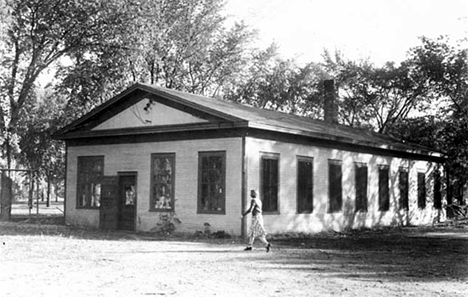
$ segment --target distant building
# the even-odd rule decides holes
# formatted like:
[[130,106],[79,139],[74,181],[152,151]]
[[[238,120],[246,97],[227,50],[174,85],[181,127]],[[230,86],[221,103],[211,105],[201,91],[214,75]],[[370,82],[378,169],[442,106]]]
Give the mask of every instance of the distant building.
[[265,226],[269,233],[292,232],[316,232],[324,230],[395,225],[416,225],[430,223],[441,214],[442,198],[439,174],[443,156],[426,148],[396,141],[386,136],[335,124],[333,112],[328,112],[327,121],[323,121],[240,105],[236,103],[194,95],[144,84],[137,84],[57,132],[54,138],[66,141],[67,156],[65,217],[68,224],[115,229],[148,231],[157,225],[161,214],[172,213],[180,220],[176,231],[190,233],[204,230],[204,224],[209,222],[211,230],[240,235],[246,233],[250,218],[241,219],[241,212],[249,205],[249,189],[258,189],[263,202]]

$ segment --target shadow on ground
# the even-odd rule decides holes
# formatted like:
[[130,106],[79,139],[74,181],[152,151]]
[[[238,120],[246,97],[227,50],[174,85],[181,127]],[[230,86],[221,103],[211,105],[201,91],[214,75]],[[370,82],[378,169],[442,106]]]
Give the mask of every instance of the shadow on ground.
[[[35,235],[58,236],[75,239],[133,241],[177,241],[180,246],[179,250],[169,250],[141,251],[141,253],[191,253],[215,255],[217,261],[255,261],[270,269],[309,272],[313,274],[319,273],[325,277],[329,276],[386,282],[409,282],[413,281],[424,282],[460,281],[468,284],[468,226],[419,228],[392,228],[376,230],[365,230],[342,233],[324,233],[312,235],[296,234],[275,235],[270,237],[273,247],[271,253],[265,253],[264,249],[258,246],[253,252],[243,252],[244,239],[238,238],[221,239],[205,238],[196,238],[192,236],[180,236],[162,237],[147,233],[113,232],[72,228],[57,224],[44,224],[39,221],[32,225],[27,221],[0,223],[0,235]],[[188,243],[201,243],[195,247]]]
[[[461,280],[468,281],[468,239],[466,231],[458,230],[449,230],[445,229],[432,229],[429,237],[425,234],[430,230],[389,230],[385,232],[369,232],[318,238],[279,239],[275,242],[278,249],[302,250],[305,252],[291,252],[285,257],[276,261],[290,267],[295,265],[297,269],[308,270],[322,270],[334,275],[341,275],[346,277],[367,278],[389,281],[411,281],[416,278],[420,281],[436,282],[446,280]],[[448,232],[453,236],[445,236]]]

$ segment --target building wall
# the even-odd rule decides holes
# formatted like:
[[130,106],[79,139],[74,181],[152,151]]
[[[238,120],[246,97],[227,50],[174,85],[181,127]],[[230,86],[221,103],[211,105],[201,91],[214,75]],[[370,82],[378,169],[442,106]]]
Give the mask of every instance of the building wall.
[[[160,212],[149,211],[151,153],[176,153],[175,168],[175,214],[181,223],[176,225],[176,231],[190,233],[204,230],[204,222],[210,223],[212,232],[221,230],[233,234],[240,234],[241,195],[240,195],[242,172],[242,138],[225,138],[219,139],[180,141],[155,143],[122,144],[85,146],[68,146],[66,221],[70,224],[94,227],[99,227],[99,209],[76,209],[76,192],[77,156],[104,156],[104,175],[117,175],[117,172],[128,171],[138,171],[137,188],[137,204],[136,227],[137,231],[148,231],[156,226],[159,221]],[[205,151],[226,151],[226,215],[197,214],[198,176],[198,153]]]
[[[294,232],[317,232],[325,230],[334,230],[338,231],[349,228],[354,228],[399,225],[416,225],[432,223],[437,216],[441,215],[439,211],[433,208],[433,181],[432,174],[435,164],[424,161],[418,161],[382,156],[378,156],[366,153],[351,152],[334,149],[313,147],[310,146],[247,138],[246,145],[248,170],[247,174],[248,184],[247,189],[261,189],[260,178],[260,161],[262,153],[273,153],[279,155],[279,214],[264,214],[265,227],[269,233]],[[312,157],[314,161],[313,213],[308,214],[297,214],[296,190],[297,184],[297,156]],[[343,198],[342,211],[337,213],[328,213],[328,159],[342,160],[342,186]],[[366,163],[368,167],[368,212],[355,212],[355,177],[354,162]],[[378,210],[378,165],[389,165],[390,210],[384,212]],[[401,166],[409,169],[409,210],[400,210],[398,203],[399,193],[398,173]],[[426,180],[426,207],[422,210],[418,208],[417,199],[417,172],[424,172]]]
[[[246,192],[251,189],[260,189],[260,160],[262,153],[273,153],[279,155],[279,214],[264,214],[265,225],[268,233],[295,232],[319,232],[325,230],[340,230],[354,228],[399,225],[410,225],[430,224],[442,213],[433,208],[433,183],[432,174],[435,164],[424,161],[416,161],[341,150],[263,140],[246,137],[247,169],[247,185]],[[105,175],[117,175],[118,171],[138,171],[137,190],[137,207],[136,230],[141,231],[150,231],[159,221],[160,212],[149,211],[151,153],[176,153],[175,200],[175,215],[182,222],[176,225],[177,231],[188,233],[203,231],[205,221],[211,225],[211,231],[222,230],[231,234],[241,234],[241,225],[240,214],[242,210],[242,138],[225,138],[219,139],[130,144],[83,146],[68,146],[66,217],[67,224],[99,227],[99,209],[76,209],[76,177],[78,156],[105,156],[104,164]],[[226,151],[226,215],[197,214],[198,168],[198,153],[205,151]],[[314,211],[309,214],[296,214],[297,162],[297,156],[314,158]],[[342,180],[343,202],[342,212],[328,213],[328,159],[342,160]],[[354,162],[366,163],[368,167],[368,212],[355,212],[355,177]],[[378,210],[378,165],[389,165],[390,210],[385,212]],[[409,168],[409,210],[400,210],[398,204],[399,195],[398,174],[400,167]],[[417,204],[417,172],[424,172],[426,177],[426,207],[422,211]],[[250,222],[250,216],[246,221],[246,227]]]

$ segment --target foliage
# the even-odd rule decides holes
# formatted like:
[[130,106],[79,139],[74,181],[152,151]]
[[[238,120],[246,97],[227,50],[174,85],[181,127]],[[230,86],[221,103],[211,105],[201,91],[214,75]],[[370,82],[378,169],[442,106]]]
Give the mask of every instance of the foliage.
[[395,125],[407,118],[412,112],[425,107],[429,97],[421,80],[415,79],[411,65],[405,62],[398,66],[393,63],[387,63],[381,67],[377,67],[367,61],[356,62],[352,61],[346,61],[338,52],[333,59],[329,52],[324,52],[325,67],[335,78],[340,91],[339,112],[341,121],[351,126],[366,127],[371,127],[380,133],[389,134]]
[[449,109],[454,112],[454,116],[465,116],[468,109],[468,48],[461,41],[455,45],[450,44],[448,38],[442,37],[434,40],[424,37],[421,38],[422,45],[411,49],[409,61],[414,67],[415,72],[420,73],[421,78],[425,79],[427,87],[440,96],[446,96],[450,101]]
[[334,57],[327,51],[324,55],[325,60],[324,67],[335,78],[339,91],[339,113],[341,122],[352,126],[369,128],[411,142],[420,144],[445,153],[447,158],[446,169],[450,178],[449,185],[464,184],[468,179],[468,115],[468,49],[461,42],[455,45],[445,38],[432,39],[421,37],[421,45],[411,48],[407,59],[399,65],[388,63],[379,68],[366,61],[347,61],[337,52]]
[[[228,30],[223,27],[224,18],[220,14],[224,2],[218,0],[192,1],[181,0],[175,1],[142,1],[120,0],[120,12],[116,7],[115,18],[120,18],[122,26],[103,34],[102,41],[87,48],[79,48],[68,54],[67,63],[59,65],[57,76],[60,82],[56,87],[56,92],[67,99],[65,114],[71,119],[79,117],[97,105],[102,103],[135,81],[161,85],[167,87],[211,96],[221,93],[223,85],[229,83],[239,72],[245,58],[246,45],[251,41],[254,35],[244,24],[236,24]],[[103,10],[103,14],[110,13]]]
[[321,104],[323,104],[321,84],[326,75],[320,67],[314,63],[310,63],[302,67],[297,66],[293,60],[283,60],[277,56],[277,47],[273,45],[263,51],[255,52],[250,62],[250,67],[246,70],[245,79],[241,81],[227,93],[226,98],[238,102],[261,108],[274,110],[306,116],[319,117],[321,110]]
[[154,228],[151,229],[151,232],[154,232],[159,235],[165,235],[163,236],[171,235],[176,229],[176,224],[177,224],[181,223],[179,219],[176,216],[175,212],[169,212],[167,213],[161,213],[159,217],[159,221]]
[[[468,180],[468,132],[468,79],[468,48],[460,44],[450,44],[448,38],[442,37],[434,40],[422,37],[422,45],[411,49],[408,61],[413,65],[415,72],[419,73],[420,77],[424,82],[427,89],[439,98],[443,99],[446,103],[437,115],[437,128],[431,133],[427,132],[433,137],[433,143],[439,149],[445,152],[447,157],[446,166],[453,183],[461,182],[461,185]],[[421,138],[415,138],[412,134],[408,135],[417,141]]]
[[136,14],[136,21],[133,25],[138,39],[135,44],[137,48],[130,57],[131,73],[131,80],[160,85],[170,88],[211,96],[216,96],[226,82],[237,74],[244,63],[246,56],[246,47],[255,35],[242,23],[237,23],[227,30],[224,26],[225,17],[221,14],[225,2],[221,0],[203,0],[199,1],[179,0],[170,1],[156,0],[138,1],[137,5],[139,13]]
[[32,100],[31,95],[34,90],[34,86],[40,74],[46,69],[66,56],[78,53],[85,53],[93,49],[99,48],[103,43],[107,45],[112,44],[113,38],[118,32],[125,31],[125,12],[120,6],[121,2],[99,1],[93,1],[55,0],[49,1],[27,0],[23,1],[13,0],[3,0],[0,5],[6,9],[2,12],[7,16],[0,20],[2,28],[6,28],[6,34],[2,34],[2,52],[3,56],[0,74],[0,92],[1,96],[0,115],[0,130],[5,137],[6,154],[9,167],[11,155],[11,139],[17,134],[17,126],[24,108],[28,100]]
[[[0,50],[3,58],[0,67],[0,129],[8,165],[12,156],[19,156],[24,166],[44,167],[46,154],[50,158],[55,147],[49,138],[52,126],[61,126],[82,115],[125,87],[132,81],[148,82],[191,92],[209,95],[221,94],[224,85],[234,80],[245,61],[247,46],[255,35],[243,23],[235,24],[230,28],[224,28],[225,17],[220,14],[224,4],[221,0],[186,1],[149,1],[118,0],[114,1],[66,0],[36,1],[0,0],[1,13],[0,24]],[[38,104],[36,81],[45,70],[55,72],[54,80],[47,87],[50,91]],[[41,119],[40,111],[55,104],[60,101],[61,112],[56,114],[54,108],[52,113],[57,121],[53,122],[47,116]],[[50,105],[46,101],[51,100]]]
[[441,119],[435,116],[431,115],[424,116],[404,119],[398,123],[394,126],[393,131],[394,136],[415,143],[419,144],[426,147],[431,147],[436,149],[442,147],[442,139],[438,138],[443,132],[443,124]]
[[25,107],[18,125],[18,133],[22,136],[19,142],[19,151],[16,159],[23,165],[29,168],[38,170],[38,177],[47,177],[47,179],[55,184],[59,184],[65,177],[64,167],[65,157],[65,150],[63,144],[57,140],[53,140],[51,136],[56,129],[63,124],[63,107],[64,105],[63,98],[57,97],[52,94],[50,89],[46,89],[41,93],[37,94],[37,100],[28,102]]

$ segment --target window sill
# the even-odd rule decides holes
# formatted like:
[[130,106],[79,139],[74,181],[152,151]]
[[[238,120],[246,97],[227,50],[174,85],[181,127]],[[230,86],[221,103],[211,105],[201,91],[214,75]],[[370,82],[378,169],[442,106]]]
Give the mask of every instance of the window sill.
[[338,210],[336,211],[329,211],[326,213],[331,214],[339,214],[344,212],[342,210]]
[[218,215],[224,215],[227,213],[224,211],[197,211],[197,214],[203,214]]
[[173,209],[149,209],[149,212],[175,212],[175,210]]
[[271,211],[265,212],[264,210],[263,215],[280,215],[280,212],[278,211]]

